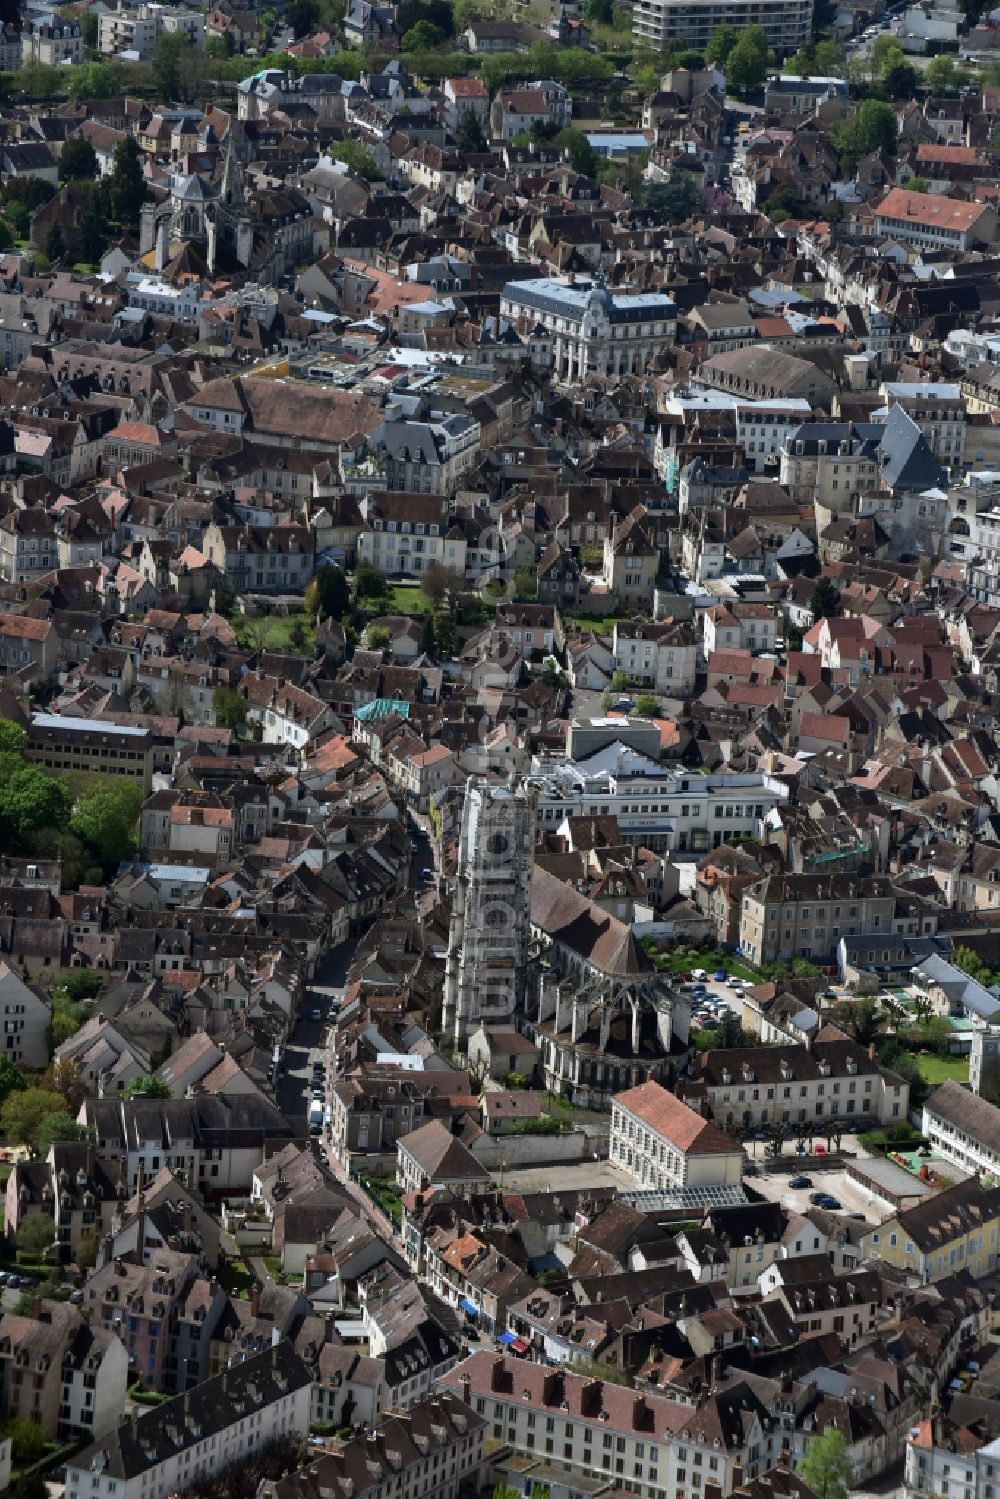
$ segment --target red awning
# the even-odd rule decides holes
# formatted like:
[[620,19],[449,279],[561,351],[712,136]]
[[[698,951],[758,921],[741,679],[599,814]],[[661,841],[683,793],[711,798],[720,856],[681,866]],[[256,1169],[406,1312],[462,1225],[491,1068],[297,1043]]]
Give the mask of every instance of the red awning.
[[516,1354],[521,1355],[528,1353],[530,1350],[530,1344],[519,1338],[515,1338],[510,1346],[512,1351]]

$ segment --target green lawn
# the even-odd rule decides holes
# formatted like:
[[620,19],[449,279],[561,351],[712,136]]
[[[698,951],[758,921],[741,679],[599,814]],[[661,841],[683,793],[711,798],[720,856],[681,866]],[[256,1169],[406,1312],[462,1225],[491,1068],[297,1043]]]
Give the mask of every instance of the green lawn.
[[219,1273],[220,1282],[226,1291],[239,1299],[249,1299],[249,1294],[255,1283],[255,1277],[241,1257],[232,1259],[223,1259]]
[[379,609],[379,613],[397,613],[412,617],[425,615],[433,612],[433,604],[418,584],[391,584],[384,608]]
[[563,615],[564,626],[568,632],[574,631],[585,632],[592,631],[598,634],[611,634],[615,624],[624,622],[623,618],[614,616],[590,617],[583,615]]
[[929,1086],[935,1087],[947,1080],[955,1080],[963,1083],[968,1081],[969,1069],[969,1058],[965,1056],[941,1056],[929,1053],[911,1052],[903,1053],[914,1061],[922,1077]]
[[[311,616],[302,612],[287,616],[274,615],[259,619],[237,616],[232,623],[240,645],[254,650],[262,643],[265,649],[281,653],[302,654],[311,654],[314,648],[315,634],[315,624]],[[292,639],[298,625],[303,631],[302,644],[296,645]]]
[[754,983],[760,982],[760,975],[748,965],[728,956],[724,956],[720,959],[718,954],[684,955],[673,954],[659,954],[654,959],[656,966],[674,973],[688,972],[695,968],[705,968],[711,976],[719,967],[731,975]]

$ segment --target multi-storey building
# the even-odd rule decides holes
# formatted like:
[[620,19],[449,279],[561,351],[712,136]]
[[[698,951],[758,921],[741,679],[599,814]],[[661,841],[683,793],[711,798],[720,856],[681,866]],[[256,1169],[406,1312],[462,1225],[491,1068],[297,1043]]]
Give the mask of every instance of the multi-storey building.
[[93,772],[111,776],[122,776],[141,781],[145,793],[150,790],[153,767],[153,734],[147,729],[110,723],[106,721],[60,714],[35,713],[28,728],[27,756],[52,770],[63,771]]
[[581,816],[614,816],[625,841],[640,843],[656,851],[670,850],[704,852],[736,837],[759,840],[764,818],[771,807],[787,799],[787,786],[764,772],[721,772],[702,775],[675,769],[615,743],[582,761],[534,759],[528,781],[537,791],[537,819],[543,830],[556,831],[565,818]]
[[917,1422],[907,1434],[904,1469],[904,1499],[928,1499],[932,1495],[951,1495],[955,1499],[994,1499],[1000,1479],[1000,1437],[977,1445],[976,1433],[966,1424],[959,1433],[950,1421],[937,1416]]
[[813,16],[809,0],[791,0],[790,4],[775,0],[638,0],[633,9],[633,37],[643,46],[664,50],[677,43],[700,49],[707,45],[715,29],[721,25],[730,25],[739,29],[758,24],[764,29],[769,46],[780,56],[785,56],[807,45],[812,36]]
[[743,1174],[743,1147],[655,1081],[650,1081],[616,1095],[611,1102],[610,1160],[644,1186],[658,1191],[697,1186],[739,1185]]
[[978,202],[966,202],[944,195],[912,191],[906,188],[892,188],[875,209],[875,234],[912,244],[955,252],[995,242],[998,230],[998,216],[993,206]]
[[997,1265],[998,1231],[1000,1227],[1000,1187],[984,1188],[975,1176],[930,1195],[867,1232],[861,1245],[865,1256],[882,1260],[919,1276],[923,1282],[937,1281],[964,1269],[977,1279],[993,1273]]
[[39,1424],[50,1438],[70,1439],[98,1435],[109,1429],[123,1409],[128,1381],[128,1360],[126,1351],[113,1329],[89,1328],[77,1306],[43,1299],[29,1318],[9,1312],[0,1317],[0,1415],[4,1419],[22,1418]]
[[376,490],[370,493],[362,505],[364,525],[357,537],[357,562],[367,564],[387,574],[417,577],[435,565],[464,578],[468,543],[442,495]]
[[612,648],[615,670],[624,673],[632,683],[667,696],[680,697],[692,693],[695,686],[698,658],[698,649],[693,627],[688,621],[667,620],[660,623],[641,622],[616,622],[612,633]]
[[376,1429],[359,1435],[278,1481],[264,1483],[260,1489],[261,1499],[312,1499],[319,1493],[326,1499],[397,1499],[401,1495],[420,1495],[427,1499],[457,1499],[458,1493],[480,1492],[486,1422],[456,1395],[449,1393],[427,1397],[406,1411],[395,1411],[380,1418]]
[[892,404],[900,405],[920,429],[935,457],[946,467],[958,468],[963,464],[966,432],[966,408],[959,383],[929,382],[885,381],[880,388],[888,402],[884,410],[873,413],[876,421],[887,415]]
[[939,1086],[923,1106],[922,1131],[933,1148],[945,1158],[969,1174],[986,1174],[1000,1180],[1000,1109],[969,1091],[956,1081],[949,1080]]
[[768,876],[743,892],[740,922],[740,948],[756,966],[799,958],[832,963],[839,938],[864,933],[892,933],[895,899],[888,876],[785,874]]
[[514,323],[523,318],[530,327],[539,324],[551,334],[551,366],[558,379],[581,382],[590,372],[613,376],[642,373],[659,351],[671,342],[676,331],[676,304],[662,292],[634,293],[609,290],[602,279],[571,275],[565,278],[551,278],[507,283],[501,294],[501,317]]
[[486,1422],[486,1438],[508,1446],[518,1459],[534,1460],[564,1473],[625,1488],[643,1499],[674,1499],[677,1494],[699,1493],[703,1485],[716,1484],[723,1495],[729,1495],[738,1476],[753,1477],[770,1465],[772,1419],[747,1384],[737,1382],[696,1405],[636,1391],[516,1358],[483,1351],[475,1353],[444,1376],[440,1386],[463,1397]]
[[830,1119],[857,1123],[869,1120],[888,1123],[906,1120],[910,1088],[904,1079],[880,1066],[866,1050],[845,1038],[840,1040],[816,1040],[810,1049],[792,1045],[707,1051],[698,1057],[691,1096],[706,1097],[713,1119],[727,1130],[739,1125],[758,1127],[777,1122],[792,1126]]
[[281,1341],[265,1352],[249,1358],[200,1385],[197,1393],[187,1392],[155,1408],[134,1415],[113,1431],[68,1460],[66,1467],[66,1499],[161,1499],[246,1458],[281,1435],[307,1435],[309,1424],[311,1373],[287,1341]]

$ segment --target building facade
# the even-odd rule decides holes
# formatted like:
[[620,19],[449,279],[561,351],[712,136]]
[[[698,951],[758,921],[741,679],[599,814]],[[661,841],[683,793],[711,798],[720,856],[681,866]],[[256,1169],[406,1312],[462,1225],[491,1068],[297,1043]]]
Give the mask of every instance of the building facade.
[[600,278],[570,277],[507,283],[501,294],[501,317],[513,323],[524,317],[533,326],[539,324],[551,334],[552,371],[561,381],[582,381],[589,372],[615,376],[642,373],[656,355],[671,342],[676,330],[676,307],[670,298],[661,293],[612,293]]
[[535,839],[535,812],[532,793],[471,778],[467,783],[462,818],[457,877],[446,972],[443,1017],[444,1032],[453,1034],[457,1047],[482,1024],[508,1024],[525,997],[528,956],[531,876]]
[[610,1162],[632,1175],[639,1184],[654,1190],[675,1190],[693,1186],[739,1185],[743,1174],[743,1151],[740,1145],[653,1080],[618,1095],[611,1101]]

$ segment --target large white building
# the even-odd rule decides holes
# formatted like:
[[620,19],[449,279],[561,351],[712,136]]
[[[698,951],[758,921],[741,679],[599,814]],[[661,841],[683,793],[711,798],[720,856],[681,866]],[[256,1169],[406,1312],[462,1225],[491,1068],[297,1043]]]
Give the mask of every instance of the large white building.
[[623,838],[656,850],[704,852],[736,836],[759,838],[766,812],[787,798],[787,787],[764,772],[702,774],[664,765],[615,742],[580,762],[568,760],[551,762],[535,757],[528,780],[537,792],[537,820],[543,829],[556,830],[566,816],[616,816]]
[[939,1086],[923,1106],[922,1131],[931,1146],[945,1158],[970,1175],[984,1175],[1000,1181],[1000,1109],[974,1094],[957,1082],[950,1079]]
[[161,1499],[250,1456],[280,1435],[309,1433],[311,1372],[286,1340],[165,1403],[131,1418],[66,1462],[66,1499]]
[[633,9],[633,37],[642,44],[662,51],[675,43],[698,49],[704,48],[719,25],[731,25],[739,30],[757,24],[764,29],[769,46],[781,57],[794,52],[811,41],[813,22],[812,0],[636,0]]
[[1000,1438],[976,1447],[969,1440],[971,1433],[965,1432],[966,1440],[961,1444],[952,1439],[946,1440],[938,1422],[928,1418],[914,1426],[907,1436],[904,1471],[904,1499],[930,1499],[931,1495],[950,1496],[954,1499],[993,1499],[1000,1481]]
[[690,1187],[740,1185],[743,1174],[743,1150],[739,1144],[655,1081],[648,1081],[613,1097],[611,1114],[610,1161],[650,1190],[673,1190]]
[[544,345],[551,350],[551,368],[558,379],[581,382],[589,372],[617,376],[644,372],[651,360],[672,342],[676,329],[676,306],[666,294],[611,291],[600,277],[569,276],[507,283],[501,294],[501,317],[513,323],[523,318],[532,325],[540,325],[550,334]]

